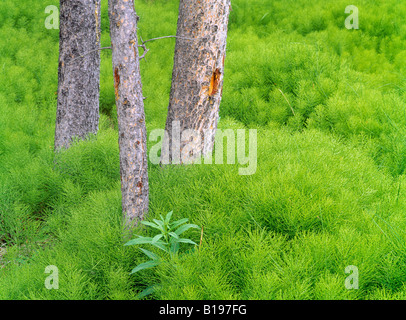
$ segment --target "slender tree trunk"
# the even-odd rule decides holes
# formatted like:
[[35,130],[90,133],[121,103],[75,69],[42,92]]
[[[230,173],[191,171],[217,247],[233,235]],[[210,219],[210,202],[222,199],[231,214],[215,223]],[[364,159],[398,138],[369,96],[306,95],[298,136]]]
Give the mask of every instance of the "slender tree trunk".
[[99,113],[100,63],[100,16],[100,0],[60,0],[60,34],[59,57],[58,92],[55,137],[55,150],[69,147],[72,139],[76,137],[83,139],[90,133],[96,134],[98,130]]
[[112,51],[114,84],[118,117],[119,135],[122,205],[125,223],[125,227],[130,230],[147,214],[149,201],[148,194],[147,149],[146,142],[146,130],[142,89],[139,60],[137,33],[137,25],[138,17],[134,9],[134,0],[109,0],[110,33],[112,44]]
[[[230,7],[230,0],[207,0],[203,1],[187,0],[180,0],[177,33],[170,99],[166,124],[166,135],[164,139],[161,154],[161,163],[184,163],[186,158],[190,161],[212,152],[217,124],[222,91],[228,22]],[[176,139],[189,130],[198,132],[198,136],[187,134],[180,138],[180,143]]]

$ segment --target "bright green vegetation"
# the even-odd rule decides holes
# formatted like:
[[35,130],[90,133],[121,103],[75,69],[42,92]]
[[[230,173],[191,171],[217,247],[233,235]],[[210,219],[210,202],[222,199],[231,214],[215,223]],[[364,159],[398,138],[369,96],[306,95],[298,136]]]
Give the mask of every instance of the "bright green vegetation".
[[[129,240],[125,245],[150,245],[163,251],[165,256],[161,256],[144,248],[139,248],[143,253],[151,259],[136,266],[131,272],[131,274],[147,269],[155,267],[167,262],[169,266],[176,269],[177,267],[177,258],[179,257],[180,245],[185,243],[187,244],[198,245],[195,242],[187,238],[180,237],[183,233],[192,228],[199,229],[199,226],[192,224],[184,224],[189,221],[187,217],[173,222],[170,221],[174,211],[172,211],[167,214],[165,218],[160,214],[160,219],[153,219],[153,222],[143,220],[141,223],[145,225],[158,230],[158,233],[153,237],[147,237],[138,235],[133,239]],[[160,284],[153,284],[138,295],[139,298],[146,296],[156,291],[156,287]]]
[[[173,210],[173,220],[185,219],[204,228],[202,246],[186,245],[177,258],[175,269],[164,264],[129,275],[132,269],[148,259],[138,246],[124,246],[120,225],[121,217],[120,183],[116,117],[110,51],[102,50],[101,91],[101,122],[99,136],[78,143],[55,159],[53,149],[58,57],[58,30],[44,29],[45,7],[58,1],[28,0],[23,3],[8,0],[0,2],[0,195],[0,246],[6,250],[0,250],[0,299],[136,299],[137,295],[152,284],[159,283],[158,289],[147,298],[158,299],[406,299],[406,261],[406,92],[406,3],[394,0],[358,1],[360,30],[347,30],[344,26],[346,1],[266,0],[233,0],[228,45],[220,128],[258,128],[258,165],[256,173],[250,176],[238,176],[239,165],[201,165],[161,168],[150,163],[150,222]],[[147,60],[141,62],[148,131],[164,127],[171,80],[174,38],[149,42]],[[136,0],[142,39],[176,34],[177,1]],[[59,268],[59,290],[46,290],[44,268],[53,264]],[[345,289],[345,268],[351,264],[359,268],[359,290]],[[109,46],[108,17],[104,0],[102,46]],[[200,243],[201,230],[190,229],[181,236]],[[157,231],[141,225],[134,233],[152,238]],[[144,247],[158,255],[159,248]]]

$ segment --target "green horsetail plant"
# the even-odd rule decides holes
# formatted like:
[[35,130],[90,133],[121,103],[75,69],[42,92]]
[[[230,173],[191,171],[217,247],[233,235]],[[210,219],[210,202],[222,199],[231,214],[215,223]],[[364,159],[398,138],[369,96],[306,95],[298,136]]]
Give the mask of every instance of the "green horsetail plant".
[[[189,221],[187,217],[173,222],[169,222],[174,211],[172,211],[167,214],[165,218],[160,214],[161,220],[153,219],[153,222],[145,221],[141,221],[142,224],[159,230],[159,233],[153,237],[146,237],[137,235],[138,238],[129,241],[124,245],[133,245],[150,244],[164,251],[169,257],[171,261],[179,254],[180,243],[188,243],[193,245],[197,245],[195,242],[189,239],[180,237],[184,232],[192,228],[201,229],[196,224],[184,224]],[[148,256],[151,260],[140,264],[131,271],[132,274],[145,269],[152,268],[161,264],[164,260],[158,255],[150,251],[143,248],[139,248],[144,254]]]

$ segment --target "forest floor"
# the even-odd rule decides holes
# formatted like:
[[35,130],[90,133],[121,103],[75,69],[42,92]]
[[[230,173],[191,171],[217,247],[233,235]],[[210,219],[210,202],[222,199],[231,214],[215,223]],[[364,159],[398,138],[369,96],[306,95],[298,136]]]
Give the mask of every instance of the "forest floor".
[[[6,0],[0,3],[0,137],[0,299],[138,299],[140,292],[154,284],[155,291],[147,299],[403,299],[406,295],[406,63],[406,2],[392,0],[358,1],[359,29],[347,29],[345,23],[350,14],[345,12],[348,2],[341,0],[232,0],[219,129],[257,129],[257,168],[253,175],[239,175],[240,164],[171,166],[164,168],[149,162],[150,200],[149,222],[172,211],[174,220],[185,218],[204,229],[190,229],[183,235],[199,245],[182,244],[179,257],[157,267],[130,274],[133,268],[148,259],[140,248],[160,254],[153,246],[124,246],[121,230],[121,205],[117,121],[110,50],[101,51],[100,129],[96,137],[74,144],[68,151],[55,155],[53,151],[58,73],[58,30],[45,28],[46,6],[59,4],[56,0],[27,0],[22,2]],[[147,61],[141,61],[147,132],[164,128],[169,97],[175,40],[170,38],[147,43]],[[140,18],[138,33],[144,40],[176,34],[178,1],[154,0],[135,0],[136,10]],[[51,291],[43,286],[48,265],[59,269],[59,288]],[[110,46],[107,1],[103,1],[101,46]],[[140,226],[135,234],[154,237],[154,229]]]

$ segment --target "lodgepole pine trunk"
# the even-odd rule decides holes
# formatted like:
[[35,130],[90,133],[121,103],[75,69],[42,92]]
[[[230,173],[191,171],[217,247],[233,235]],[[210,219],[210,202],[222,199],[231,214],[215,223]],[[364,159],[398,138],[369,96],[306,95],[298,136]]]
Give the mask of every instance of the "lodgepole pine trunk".
[[130,230],[147,214],[149,201],[148,188],[146,129],[139,60],[137,33],[137,23],[138,19],[134,7],[134,0],[109,0],[110,33],[112,46],[112,52],[114,83],[116,101],[118,117],[121,179],[122,205],[125,229]]
[[[166,125],[166,134],[163,141],[161,156],[161,163],[183,163],[186,157],[191,161],[209,153],[213,150],[215,131],[216,133],[222,91],[228,23],[230,8],[230,0],[207,0],[203,1],[187,0],[180,0],[174,61],[171,90]],[[174,137],[189,129],[198,132],[198,136],[187,136],[178,143]]]
[[68,148],[73,138],[84,139],[89,133],[96,134],[98,130],[99,114],[100,66],[100,23],[101,0],[60,0],[60,30],[57,109],[54,146],[56,151],[62,148]]

